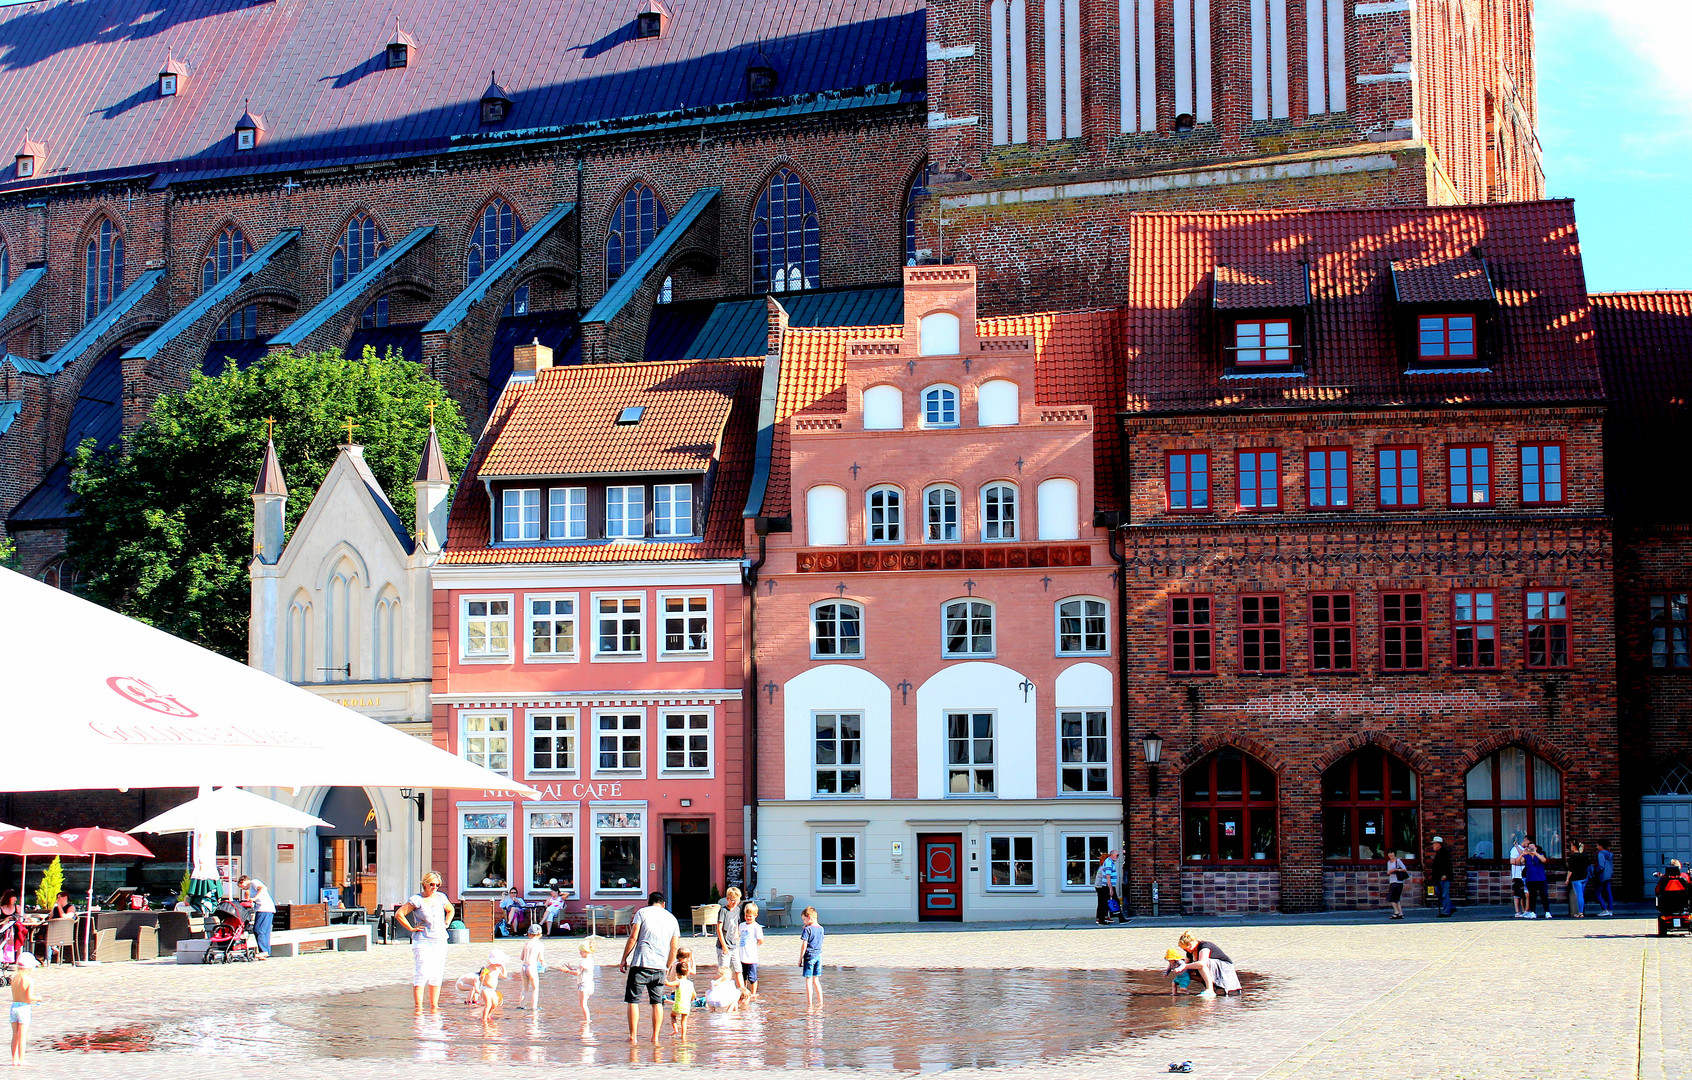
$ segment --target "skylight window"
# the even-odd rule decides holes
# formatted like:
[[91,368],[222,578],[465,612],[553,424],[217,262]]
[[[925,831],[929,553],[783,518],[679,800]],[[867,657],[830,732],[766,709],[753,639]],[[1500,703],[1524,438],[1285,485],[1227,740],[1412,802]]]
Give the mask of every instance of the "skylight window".
[[622,409],[616,421],[620,425],[632,425],[638,423],[642,417],[645,410],[645,406],[630,406]]

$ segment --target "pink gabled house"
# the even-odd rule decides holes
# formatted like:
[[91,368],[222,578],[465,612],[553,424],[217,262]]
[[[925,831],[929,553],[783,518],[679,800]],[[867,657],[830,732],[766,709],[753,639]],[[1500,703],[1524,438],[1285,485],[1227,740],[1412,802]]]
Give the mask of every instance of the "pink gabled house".
[[680,912],[744,874],[743,692],[749,658],[744,647],[743,526],[763,365],[762,358],[553,367],[545,346],[525,346],[458,488],[443,555],[434,572],[434,738],[438,745],[538,788],[541,800],[525,802],[477,791],[451,791],[436,800],[433,855],[453,897],[494,898],[514,884],[530,899],[542,899],[555,884],[577,908],[591,903],[626,906],[661,888]]

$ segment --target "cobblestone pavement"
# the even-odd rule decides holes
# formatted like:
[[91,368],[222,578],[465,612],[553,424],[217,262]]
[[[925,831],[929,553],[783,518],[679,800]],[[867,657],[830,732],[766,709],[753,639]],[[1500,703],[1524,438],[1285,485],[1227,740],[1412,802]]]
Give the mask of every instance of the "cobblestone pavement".
[[[1222,1080],[1298,1077],[1455,1080],[1677,1078],[1692,1076],[1686,1033],[1692,1030],[1692,939],[1654,937],[1654,922],[1642,916],[1529,922],[1481,912],[1445,922],[1420,913],[1402,922],[1316,917],[1192,923],[1263,982],[1261,1006],[1241,1009],[1239,1001],[1184,1002],[1200,1014],[1178,1030],[1134,1034],[1132,1002],[1097,1001],[1101,1019],[1128,1010],[1129,1037],[1029,1065],[961,1071],[1069,1080],[1163,1075],[1170,1060],[1193,1060],[1195,1075]],[[43,973],[28,1071],[45,1075],[185,1080],[201,1077],[418,1077],[486,1075],[493,1069],[428,1060],[427,1053],[310,1062],[276,1056],[261,1042],[237,1053],[176,1044],[169,1050],[129,1053],[54,1050],[66,1036],[182,1025],[213,1011],[303,1003],[340,993],[391,987],[398,1002],[409,998],[410,949],[376,946],[366,953],[325,954],[221,968],[145,962]],[[869,968],[1094,969],[1153,968],[1178,931],[1165,919],[1161,924],[1103,928],[1069,923],[925,930],[839,927],[827,938],[828,965]],[[717,1066],[699,1054],[679,1068],[668,1032],[659,1050],[605,1047],[594,1061],[641,1064],[653,1077],[692,1074],[780,1077],[784,1069],[749,1071]],[[758,1004],[764,1024],[806,1023],[794,983]],[[505,1057],[496,1068],[540,1075],[595,1075],[605,1068],[531,1064]],[[455,946],[448,973],[474,969],[488,946]],[[764,957],[785,967],[796,944],[775,930]],[[593,1007],[615,1019],[621,999],[606,975]],[[619,951],[615,942],[602,946],[600,962],[614,965]],[[581,1037],[560,1021],[557,1044]]]

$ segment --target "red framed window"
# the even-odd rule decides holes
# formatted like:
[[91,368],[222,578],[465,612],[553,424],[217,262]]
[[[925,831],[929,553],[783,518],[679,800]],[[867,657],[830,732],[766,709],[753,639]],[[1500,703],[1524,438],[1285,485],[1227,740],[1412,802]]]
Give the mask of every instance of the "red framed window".
[[1453,506],[1491,506],[1493,492],[1492,448],[1488,445],[1448,446],[1448,481],[1449,503]]
[[1452,595],[1452,666],[1456,669],[1490,669],[1498,666],[1498,634],[1496,596],[1492,591],[1457,591]]
[[1210,510],[1210,484],[1209,451],[1170,451],[1166,457],[1166,477],[1167,509],[1174,512],[1206,512]]
[[1564,470],[1564,447],[1558,443],[1528,443],[1520,445],[1522,500],[1525,505],[1552,505],[1565,503]]
[[1354,598],[1351,593],[1320,593],[1309,596],[1311,669],[1315,671],[1341,672],[1354,670],[1354,643],[1355,639]]
[[1183,825],[1183,859],[1192,862],[1268,864],[1277,860],[1276,831],[1278,815],[1276,776],[1266,765],[1232,748],[1223,748],[1189,768],[1182,776]]
[[1235,322],[1234,362],[1236,366],[1281,366],[1291,364],[1293,344],[1290,319],[1270,319],[1266,320],[1239,320]]
[[1205,674],[1214,671],[1212,600],[1210,596],[1181,596],[1171,598],[1169,610],[1169,655],[1170,669],[1173,674]]
[[1324,859],[1330,861],[1359,862],[1384,861],[1393,854],[1413,864],[1421,852],[1417,774],[1403,761],[1376,746],[1363,747],[1323,772],[1322,781]]
[[1377,452],[1377,474],[1379,489],[1379,501],[1382,508],[1420,507],[1421,503],[1421,483],[1420,448],[1412,446],[1380,447]]
[[1570,621],[1568,592],[1563,590],[1527,590],[1525,597],[1525,638],[1528,668],[1566,668],[1570,666]]
[[1277,449],[1238,451],[1236,458],[1239,508],[1247,510],[1279,510],[1281,455]]
[[1689,633],[1692,629],[1692,594],[1682,593],[1654,594],[1649,597],[1649,623],[1651,647],[1651,668],[1665,670],[1686,670],[1692,667],[1692,653],[1689,649]]
[[1418,320],[1419,359],[1424,362],[1457,359],[1474,359],[1476,355],[1476,320],[1472,314],[1422,315]]
[[1241,642],[1241,670],[1248,673],[1280,673],[1283,669],[1284,652],[1283,601],[1281,595],[1244,595],[1240,600]]
[[1307,503],[1310,509],[1346,508],[1350,506],[1351,451],[1345,447],[1307,448],[1306,476],[1307,486]]
[[1425,633],[1425,598],[1421,592],[1395,592],[1381,594],[1381,669],[1388,671],[1418,671],[1426,668]]

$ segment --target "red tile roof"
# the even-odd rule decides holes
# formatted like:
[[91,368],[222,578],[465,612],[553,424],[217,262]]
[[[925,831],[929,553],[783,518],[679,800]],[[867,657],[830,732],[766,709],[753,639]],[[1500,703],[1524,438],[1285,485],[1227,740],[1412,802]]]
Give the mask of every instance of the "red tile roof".
[[[1137,411],[1177,411],[1291,406],[1320,401],[1336,405],[1433,404],[1454,401],[1595,400],[1602,392],[1572,202],[1547,202],[1466,207],[1412,207],[1376,210],[1139,214],[1132,218],[1126,357],[1127,408]],[[1391,269],[1394,261],[1420,265],[1466,257],[1476,247],[1482,251],[1499,302],[1493,332],[1499,348],[1490,373],[1405,375],[1393,321]],[[1273,261],[1309,262],[1312,303],[1305,350],[1305,378],[1227,380],[1214,352],[1207,280],[1217,266],[1253,266]]]
[[[924,75],[925,15],[920,0],[791,0],[776,6],[749,0],[694,0],[678,6],[660,38],[634,38],[637,0],[491,0],[457,4],[410,0],[381,4],[311,0],[39,0],[0,8],[0,144],[15,148],[26,129],[47,147],[45,180],[60,175],[173,163],[246,169],[268,160],[301,165],[372,154],[425,153],[491,130],[552,129],[674,110],[734,106],[746,101],[745,70],[761,48],[777,69],[780,98],[904,82],[919,89]],[[483,127],[478,102],[493,70],[516,102],[506,123]],[[257,151],[234,155],[234,125],[248,102],[270,125]],[[406,68],[387,70],[385,52],[397,19],[417,45]],[[155,82],[168,57],[184,68],[177,96],[160,99]],[[12,179],[9,158],[0,165],[0,183]]]
[[1392,274],[1396,299],[1407,304],[1450,303],[1493,303],[1495,297],[1484,260],[1468,255],[1458,257],[1412,260],[1397,260],[1392,263]]
[[1243,266],[1218,264],[1214,270],[1213,299],[1215,308],[1229,310],[1301,308],[1308,303],[1308,282],[1303,264],[1295,260]]
[[1608,495],[1612,511],[1625,520],[1678,523],[1692,521],[1692,474],[1680,466],[1692,441],[1692,291],[1592,294],[1591,300],[1605,382],[1612,406],[1606,425]]
[[[742,512],[749,488],[763,359],[569,366],[541,371],[533,383],[511,382],[500,398],[459,485],[449,519],[445,564],[562,563],[735,559],[744,555]],[[512,459],[526,475],[586,475],[632,471],[657,472],[684,458],[690,471],[703,471],[710,457],[698,457],[699,432],[714,423],[720,434],[720,459],[708,508],[703,540],[698,543],[617,543],[519,546],[490,544],[490,502],[482,480],[489,460]],[[678,458],[677,447],[624,431],[608,437],[600,436],[610,403],[631,394],[643,399],[649,410],[635,430],[655,415],[661,420],[647,431],[668,431],[687,443]],[[718,417],[708,423],[675,415],[671,406],[690,404],[695,413]],[[551,469],[562,462],[570,471]]]
[[[1047,405],[1085,404],[1094,406],[1095,432],[1096,504],[1102,510],[1117,506],[1115,479],[1117,437],[1114,415],[1121,407],[1118,372],[1121,365],[1122,314],[1113,310],[1038,313],[977,320],[979,337],[1033,337],[1036,351],[1036,401]],[[769,480],[762,514],[776,518],[792,512],[788,419],[800,413],[840,413],[846,408],[844,385],[848,342],[901,336],[902,326],[838,328],[789,328],[783,339],[781,379],[777,394],[776,421]]]

